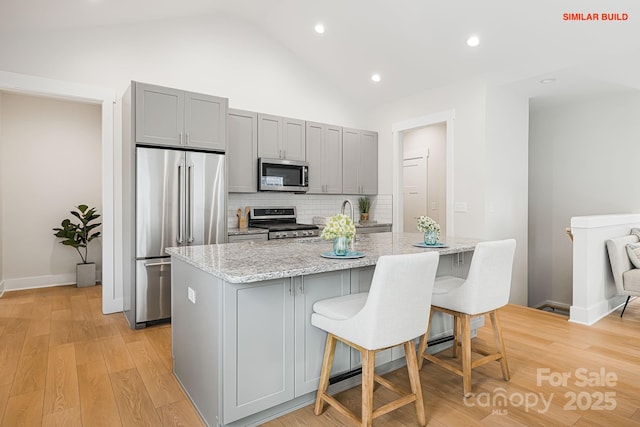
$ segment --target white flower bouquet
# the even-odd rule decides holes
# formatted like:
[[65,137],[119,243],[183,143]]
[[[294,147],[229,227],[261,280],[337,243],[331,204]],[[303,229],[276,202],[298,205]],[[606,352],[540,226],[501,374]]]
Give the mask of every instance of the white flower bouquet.
[[417,229],[421,232],[425,233],[429,231],[436,233],[436,238],[440,238],[440,228],[439,224],[429,217],[425,216],[419,216],[417,224]]
[[331,217],[322,232],[321,238],[327,240],[332,240],[339,237],[345,237],[350,240],[355,236],[356,229],[353,222],[349,216],[342,214],[338,214]]

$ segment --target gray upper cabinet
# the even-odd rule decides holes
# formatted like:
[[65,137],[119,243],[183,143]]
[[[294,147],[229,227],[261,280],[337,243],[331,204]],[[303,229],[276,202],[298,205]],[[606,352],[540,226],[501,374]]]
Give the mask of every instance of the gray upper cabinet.
[[227,150],[228,170],[228,192],[251,193],[257,191],[257,158],[258,160],[257,143],[258,139],[257,134],[257,113],[233,109],[229,109],[227,122],[228,128],[228,146]]
[[342,192],[345,194],[366,194],[373,195],[377,194],[378,186],[378,148],[377,133],[374,132],[343,128],[343,179]]
[[224,151],[226,147],[226,129],[227,99],[136,82],[135,87],[135,105],[136,143],[156,145],[199,148],[209,150]]
[[342,194],[342,152],[342,127],[310,122],[306,122],[306,130],[307,160],[309,164],[309,193]]
[[264,158],[286,159],[291,160],[306,161],[305,121],[264,114],[258,114],[258,156]]

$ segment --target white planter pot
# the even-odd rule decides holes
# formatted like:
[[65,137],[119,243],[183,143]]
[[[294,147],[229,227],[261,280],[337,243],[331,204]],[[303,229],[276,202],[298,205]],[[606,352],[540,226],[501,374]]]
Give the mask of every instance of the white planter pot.
[[96,283],[96,276],[95,263],[88,263],[84,264],[80,263],[76,267],[77,287],[83,287],[94,286]]

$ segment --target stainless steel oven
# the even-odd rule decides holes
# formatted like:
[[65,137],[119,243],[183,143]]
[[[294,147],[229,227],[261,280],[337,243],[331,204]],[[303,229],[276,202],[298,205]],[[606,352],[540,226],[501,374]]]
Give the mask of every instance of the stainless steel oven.
[[308,163],[299,161],[276,159],[260,158],[258,162],[258,178],[259,176],[258,189],[261,191],[278,191],[303,193],[308,191]]

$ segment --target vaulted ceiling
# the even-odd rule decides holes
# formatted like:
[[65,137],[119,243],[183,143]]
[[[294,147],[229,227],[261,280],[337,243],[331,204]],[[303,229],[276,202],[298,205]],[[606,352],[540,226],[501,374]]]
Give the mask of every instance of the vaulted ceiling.
[[[111,25],[194,16],[228,16],[248,22],[258,27],[347,94],[367,102],[383,102],[476,76],[483,76],[496,85],[508,84],[528,95],[540,97],[567,96],[607,90],[640,89],[640,4],[634,0],[618,0],[614,2],[599,0],[448,0],[191,0],[169,1],[146,0],[3,0],[0,4],[0,27],[1,31],[34,32],[75,27]],[[563,21],[563,13],[599,13],[599,21]],[[466,45],[467,38],[473,34],[480,36],[480,46],[473,48]],[[612,13],[627,20],[601,21],[602,13]],[[312,30],[316,22],[323,22],[327,31],[321,36]],[[374,84],[369,77],[375,72],[380,73],[383,81]],[[556,78],[555,84],[540,85],[543,78]]]

